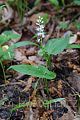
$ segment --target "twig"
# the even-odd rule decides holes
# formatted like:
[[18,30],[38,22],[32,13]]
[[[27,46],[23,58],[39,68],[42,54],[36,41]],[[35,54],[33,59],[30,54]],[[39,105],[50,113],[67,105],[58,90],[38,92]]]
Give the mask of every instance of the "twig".
[[9,83],[8,83],[0,85],[0,87],[3,87],[9,85],[22,85],[22,84],[26,85],[26,82],[22,81],[19,82]]
[[71,8],[80,8],[80,6],[79,5],[75,5],[72,3],[67,5],[66,5],[63,7],[62,8],[60,11],[55,14],[56,16],[60,14],[63,14],[63,11],[64,13],[66,9]]
[[79,13],[73,17],[69,24],[70,24],[75,21],[75,19],[79,17],[80,15],[80,13]]
[[55,28],[55,22],[53,22],[49,31],[48,36],[47,34],[44,40],[44,41],[48,41],[48,40],[51,36]]
[[67,12],[64,12],[69,8],[80,8],[80,6],[72,4],[68,4],[70,5],[65,5],[61,10],[56,13],[55,12],[55,17],[56,15],[58,19],[58,17],[61,18],[68,15],[72,13],[72,11],[70,12],[71,11]]
[[25,14],[25,16],[29,16],[33,14],[38,8],[38,6],[34,6],[36,7],[33,7],[30,11]]

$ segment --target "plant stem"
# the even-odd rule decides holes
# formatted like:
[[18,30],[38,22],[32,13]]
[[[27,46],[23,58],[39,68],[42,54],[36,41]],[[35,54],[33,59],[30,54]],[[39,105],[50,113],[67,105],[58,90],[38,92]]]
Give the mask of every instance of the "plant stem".
[[4,67],[2,61],[0,59],[0,63],[3,71],[4,81],[6,84],[6,77]]
[[52,56],[48,55],[47,56],[46,64],[47,68],[51,68],[51,57]]
[[49,95],[49,92],[48,83],[47,79],[44,79],[45,87],[45,89],[48,95]]

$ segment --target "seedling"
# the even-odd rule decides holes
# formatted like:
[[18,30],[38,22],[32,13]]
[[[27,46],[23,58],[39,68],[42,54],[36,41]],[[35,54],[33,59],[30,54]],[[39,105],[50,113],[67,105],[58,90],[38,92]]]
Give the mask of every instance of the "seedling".
[[43,101],[43,106],[47,108],[49,108],[49,106],[53,103],[60,102],[66,99],[64,98],[58,98],[54,99],[48,100]]

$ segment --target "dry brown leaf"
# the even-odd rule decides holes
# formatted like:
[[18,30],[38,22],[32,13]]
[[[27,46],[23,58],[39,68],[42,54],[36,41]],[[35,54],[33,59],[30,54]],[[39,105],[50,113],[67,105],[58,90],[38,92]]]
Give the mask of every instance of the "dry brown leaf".
[[38,56],[30,56],[28,57],[30,61],[32,61],[37,64],[41,64],[44,65],[44,62],[40,60],[42,59]]
[[27,59],[25,55],[24,54],[24,49],[19,49],[21,48],[15,50],[15,59],[18,61],[23,61],[21,60]]
[[33,77],[31,77],[27,80],[25,88],[22,90],[26,92],[30,89],[31,85],[32,87],[32,82],[33,82],[35,78]]
[[48,119],[53,120],[51,119],[50,118],[50,114],[49,116],[48,112],[44,112],[40,118],[40,120],[50,120]]
[[26,56],[31,56],[36,54],[37,53],[36,48],[37,47],[32,47],[28,49],[27,49],[25,53],[26,53]]
[[50,87],[52,88],[49,88],[49,92],[52,94],[56,93],[55,92],[54,87]]
[[62,106],[66,107],[68,110],[69,111],[65,114],[63,114],[63,116],[57,119],[60,120],[74,120],[74,114],[71,108],[66,102],[64,99],[63,101],[61,101]]
[[36,65],[34,62],[27,59],[24,59],[24,61],[23,59],[21,63],[25,64]]
[[23,48],[19,48],[15,50],[15,58],[16,60],[21,62],[21,63],[34,65],[35,63],[32,61],[28,59],[27,58],[25,54],[26,49],[25,48],[21,49]]
[[44,12],[40,12],[37,14],[33,14],[30,18],[30,20],[35,27],[36,24],[36,20],[37,20],[39,16],[44,16],[46,14]]
[[6,21],[10,22],[10,21],[13,17],[13,10],[6,2],[6,7],[3,8],[2,13],[2,21],[1,19],[0,23],[6,23]]
[[[26,109],[24,110],[25,117],[24,120],[39,120],[39,110],[38,109],[34,109],[34,112],[33,109],[30,107],[29,109]],[[30,115],[32,116],[30,117]],[[32,117],[32,118],[31,117]]]
[[34,96],[31,102],[32,102],[32,106],[36,108],[38,105],[37,101],[37,97]]
[[37,90],[36,88],[32,93],[31,97],[30,95],[30,100],[31,100],[35,97]]
[[0,4],[4,3],[6,0],[0,0]]
[[62,84],[62,80],[59,80],[58,83],[58,87],[57,85],[58,91],[58,96],[61,97],[62,97],[62,91],[63,87]]

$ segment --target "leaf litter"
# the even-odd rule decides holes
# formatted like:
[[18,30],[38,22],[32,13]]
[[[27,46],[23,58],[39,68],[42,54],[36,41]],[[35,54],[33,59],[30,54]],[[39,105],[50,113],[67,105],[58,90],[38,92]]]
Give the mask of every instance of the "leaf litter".
[[[10,74],[7,70],[6,72],[6,76],[10,76],[7,79],[7,83],[5,84],[0,83],[0,119],[9,120],[7,119],[16,120],[67,120],[77,120],[78,117],[80,119],[79,115],[75,115],[75,111],[77,114],[77,102],[76,97],[80,90],[79,86],[80,82],[80,64],[79,66],[80,60],[80,51],[76,49],[77,50],[73,50],[69,49],[69,50],[63,52],[59,55],[54,56],[52,59],[52,68],[54,68],[56,73],[57,73],[57,76],[55,81],[50,81],[48,85],[49,90],[48,93],[43,82],[38,79],[34,78],[36,77],[31,77],[28,75],[19,74],[12,71]],[[7,29],[11,29],[16,32],[21,34],[22,36],[21,38],[14,41],[8,42],[8,44],[14,44],[14,42],[20,41],[24,41],[30,40],[36,42],[35,38],[31,37],[36,33],[35,31],[35,27],[36,19],[38,15],[45,16],[46,12],[49,15],[48,22],[46,22],[45,27],[46,35],[44,43],[50,38],[52,38],[64,36],[67,31],[65,27],[65,29],[60,28],[58,29],[57,27],[59,22],[61,22],[64,18],[64,21],[69,20],[73,20],[74,15],[80,11],[80,8],[76,7],[68,8],[69,6],[67,8],[63,8],[65,9],[65,12],[62,8],[60,12],[61,13],[59,19],[55,20],[57,18],[53,19],[53,15],[55,17],[59,13],[55,11],[54,7],[52,7],[50,3],[47,3],[43,1],[41,1],[40,6],[39,8],[33,9],[32,10],[34,11],[28,11],[29,14],[25,13],[22,24],[21,22],[20,22],[17,11],[11,7],[7,5],[6,6],[3,10],[2,13],[2,19],[0,23],[0,32],[1,32],[7,28]],[[40,64],[41,65],[45,63],[45,61],[40,57],[36,55],[38,51],[37,47],[30,46],[22,47],[16,49],[15,52],[15,59],[10,62],[4,64],[8,68],[11,64],[13,65],[21,63],[23,63],[31,65],[36,65]],[[70,24],[69,28],[68,29],[72,32],[73,36],[71,37],[69,42],[72,43],[80,43],[80,37],[79,30],[77,30],[73,24]],[[50,100],[57,98],[61,98],[62,97],[66,99],[62,102],[58,102],[50,104],[49,103],[47,107],[43,106],[43,102],[46,98],[48,100],[47,103]],[[21,103],[28,104],[26,103],[30,101],[31,102],[29,106],[25,105],[25,107],[19,106],[19,109],[16,110],[11,113],[12,108],[14,108],[19,104],[20,106]],[[2,80],[4,79],[2,74],[1,72],[0,79]],[[64,104],[64,101],[68,103]],[[76,19],[79,21],[80,18]],[[36,13],[37,11],[37,14],[33,14]],[[39,81],[40,83],[36,82]]]

